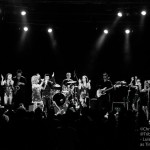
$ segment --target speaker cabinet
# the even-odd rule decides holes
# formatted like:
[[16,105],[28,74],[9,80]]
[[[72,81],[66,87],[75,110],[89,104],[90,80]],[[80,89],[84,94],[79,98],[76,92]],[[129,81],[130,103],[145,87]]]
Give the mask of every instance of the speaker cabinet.
[[124,102],[113,102],[112,105],[112,111],[115,111],[119,109],[121,110],[126,108],[127,110],[128,108],[128,104]]

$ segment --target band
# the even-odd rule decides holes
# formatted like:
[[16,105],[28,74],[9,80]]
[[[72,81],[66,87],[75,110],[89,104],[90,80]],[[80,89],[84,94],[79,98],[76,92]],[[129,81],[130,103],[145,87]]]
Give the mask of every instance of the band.
[[[132,77],[128,85],[126,81],[117,81],[113,84],[108,74],[104,72],[101,79],[96,85],[92,85],[96,87],[95,91],[95,97],[92,99],[91,92],[92,88],[91,83],[87,75],[83,75],[79,79],[74,71],[74,80],[72,77],[70,72],[66,72],[66,78],[62,80],[61,85],[56,83],[54,71],[51,75],[47,72],[42,79],[39,73],[36,74],[31,77],[31,102],[33,106],[33,111],[35,111],[39,106],[46,115],[47,115],[49,111],[53,110],[55,115],[61,115],[66,114],[66,110],[72,110],[73,112],[77,112],[81,115],[83,114],[85,109],[91,109],[92,105],[91,104],[94,98],[97,102],[97,109],[104,112],[104,114],[110,113],[111,111],[115,111],[119,112],[120,107],[122,103],[124,109],[133,111],[138,112],[141,110],[143,110],[146,116],[147,120],[149,120],[149,98],[150,80],[145,80],[143,84],[143,89],[141,81],[137,76]],[[27,87],[27,79],[22,74],[22,70],[17,70],[16,74],[17,75],[13,77],[12,73],[7,73],[5,77],[1,74],[1,87],[3,87],[3,90],[1,90],[1,107],[7,108],[11,107],[15,109],[23,105],[27,108],[29,107],[26,98],[28,85]]]

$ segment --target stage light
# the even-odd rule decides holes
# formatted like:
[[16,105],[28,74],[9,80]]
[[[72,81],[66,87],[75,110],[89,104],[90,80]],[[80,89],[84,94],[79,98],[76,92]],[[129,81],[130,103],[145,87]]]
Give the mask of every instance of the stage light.
[[126,34],[129,34],[130,32],[129,28],[128,30],[127,28],[125,31]]
[[48,28],[48,32],[51,33],[52,31],[52,29],[50,28]]
[[25,32],[28,31],[28,27],[24,27],[23,29]]
[[26,11],[21,11],[21,15],[24,16],[26,15]]
[[106,29],[104,31],[105,34],[108,34],[109,31]]
[[123,13],[122,15],[122,12],[118,12],[117,16],[118,14],[118,17],[122,17]]
[[144,9],[142,12],[141,10],[141,15],[145,16],[146,15],[146,11]]

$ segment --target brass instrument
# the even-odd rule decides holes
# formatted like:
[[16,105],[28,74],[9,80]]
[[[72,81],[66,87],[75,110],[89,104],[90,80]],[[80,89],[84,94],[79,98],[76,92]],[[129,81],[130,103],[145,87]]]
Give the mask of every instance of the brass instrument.
[[18,86],[15,86],[15,89],[18,90],[20,89],[20,86],[16,85]]
[[17,82],[16,86],[14,88],[14,93],[15,95],[20,88],[19,83],[20,82]]

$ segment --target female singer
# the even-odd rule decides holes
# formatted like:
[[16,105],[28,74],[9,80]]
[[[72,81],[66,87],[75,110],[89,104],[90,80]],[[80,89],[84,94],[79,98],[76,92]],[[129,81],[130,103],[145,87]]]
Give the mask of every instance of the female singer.
[[83,74],[82,79],[83,80],[79,79],[79,83],[78,88],[80,92],[78,93],[80,93],[79,96],[80,94],[79,99],[82,107],[89,107],[89,100],[88,102],[89,98],[89,90],[91,89],[91,85],[90,82],[92,81],[88,80],[88,78],[85,74],[84,76]]
[[138,111],[138,104],[140,99],[140,95],[142,88],[141,82],[139,78],[136,76],[135,77],[131,77],[131,81],[129,85],[128,96],[127,96],[129,100],[129,105],[130,109],[134,111]]
[[141,107],[144,112],[146,116],[147,120],[149,120],[149,114],[148,110],[149,102],[149,97],[150,85],[149,81],[145,80],[144,83],[144,87],[141,91]]
[[135,94],[133,101],[132,108],[133,110],[138,111],[139,107],[140,95],[140,94],[142,90],[142,85],[140,79],[136,78],[135,87],[135,91],[136,89]]
[[1,75],[2,80],[1,81],[1,85],[6,87],[3,88],[5,89],[4,92],[4,105],[12,105],[13,93],[14,86],[12,85],[14,85],[14,81],[12,79],[12,74],[10,73],[9,72],[6,76],[6,77],[5,81],[3,75]]
[[38,76],[37,75],[33,75],[35,76],[32,76],[31,80],[32,88],[32,99],[33,107],[33,111],[36,109],[38,104],[41,106],[42,106],[43,109],[43,102],[41,96],[42,85],[44,81],[45,80],[41,80],[41,83],[39,83],[40,81]]

